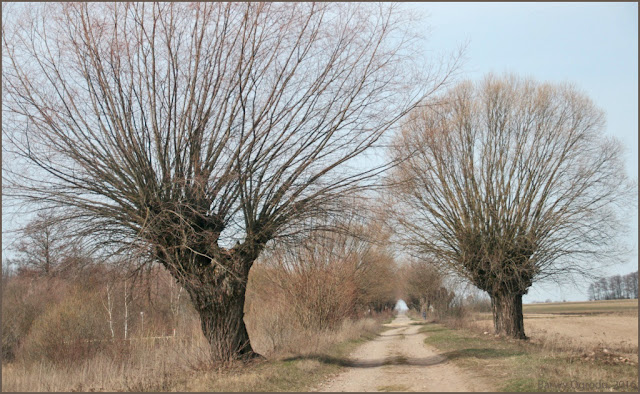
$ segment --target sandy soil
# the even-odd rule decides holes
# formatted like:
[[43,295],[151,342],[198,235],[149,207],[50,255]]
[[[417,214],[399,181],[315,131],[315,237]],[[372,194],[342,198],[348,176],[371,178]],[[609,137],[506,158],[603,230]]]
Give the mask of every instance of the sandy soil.
[[[638,342],[638,316],[616,314],[591,316],[583,315],[525,314],[524,321],[526,335],[533,339],[555,337],[559,340],[570,342],[577,347],[590,347],[603,346],[615,350],[626,351],[634,347],[637,354]],[[491,320],[478,320],[477,324],[493,333],[493,324]]]
[[374,340],[364,344],[351,354],[346,371],[329,379],[312,391],[328,392],[353,391],[414,391],[431,392],[454,391],[494,391],[492,387],[484,378],[477,376],[454,365],[436,350],[424,344],[425,334],[418,333],[420,326],[410,324],[410,319],[404,315],[399,315],[389,326],[393,327]]

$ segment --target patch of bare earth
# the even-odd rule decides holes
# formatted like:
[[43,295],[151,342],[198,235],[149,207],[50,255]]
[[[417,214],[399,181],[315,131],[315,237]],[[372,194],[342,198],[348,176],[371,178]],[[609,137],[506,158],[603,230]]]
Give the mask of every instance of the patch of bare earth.
[[404,315],[399,315],[389,326],[393,328],[381,334],[381,336],[361,346],[344,362],[347,366],[347,370],[316,387],[315,391],[327,392],[354,391],[414,391],[431,392],[454,391],[491,391],[495,390],[485,379],[454,365],[436,350],[424,344],[425,334],[418,333],[420,326],[410,324],[410,319]]

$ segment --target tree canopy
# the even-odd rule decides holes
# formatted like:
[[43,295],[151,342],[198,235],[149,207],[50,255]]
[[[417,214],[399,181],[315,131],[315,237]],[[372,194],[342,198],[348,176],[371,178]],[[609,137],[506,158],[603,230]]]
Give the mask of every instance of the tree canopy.
[[604,115],[589,98],[572,86],[541,83],[512,76],[489,76],[479,83],[462,82],[439,98],[440,104],[414,110],[394,148],[395,157],[406,157],[395,173],[399,183],[396,203],[403,213],[398,219],[405,234],[405,242],[419,253],[432,257],[434,262],[466,278],[493,298],[495,330],[523,338],[521,299],[534,281],[574,274],[588,274],[594,264],[615,261],[622,253],[618,236],[625,227],[625,209],[632,203],[633,186],[626,177],[619,142],[604,135]]

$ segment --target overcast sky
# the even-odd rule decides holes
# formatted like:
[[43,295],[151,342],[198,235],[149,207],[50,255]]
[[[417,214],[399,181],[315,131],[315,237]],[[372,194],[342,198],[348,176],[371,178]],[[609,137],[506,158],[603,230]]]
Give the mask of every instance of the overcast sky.
[[[464,72],[465,78],[480,79],[487,72],[509,72],[543,81],[558,82],[572,82],[585,92],[607,114],[607,133],[621,140],[626,147],[625,158],[628,174],[636,180],[638,172],[638,5],[634,3],[416,3],[405,6],[427,13],[424,33],[428,33],[428,50],[449,51],[462,43],[468,42]],[[586,300],[587,283],[576,286],[534,285],[524,299],[525,303],[540,300]],[[610,274],[624,274],[637,270],[638,217],[636,208],[630,238],[634,251],[628,263],[608,270]]]

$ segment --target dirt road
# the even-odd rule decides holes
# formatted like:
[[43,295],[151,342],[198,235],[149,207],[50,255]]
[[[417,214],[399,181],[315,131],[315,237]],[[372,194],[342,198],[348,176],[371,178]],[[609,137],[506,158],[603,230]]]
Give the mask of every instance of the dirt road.
[[374,340],[366,343],[351,354],[346,371],[331,378],[317,387],[315,391],[327,392],[356,391],[489,391],[495,390],[483,378],[461,369],[450,362],[435,349],[424,344],[425,334],[418,333],[420,325],[410,325],[410,319],[404,315],[399,315],[389,326],[393,328],[383,333]]

